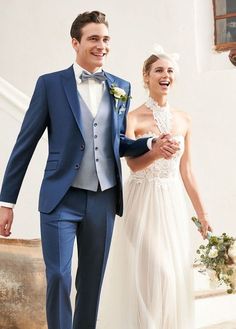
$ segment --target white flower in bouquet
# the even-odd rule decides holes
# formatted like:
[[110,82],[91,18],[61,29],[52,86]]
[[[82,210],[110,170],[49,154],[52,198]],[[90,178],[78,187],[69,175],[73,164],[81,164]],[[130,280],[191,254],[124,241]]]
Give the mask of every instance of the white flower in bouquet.
[[218,255],[218,251],[216,247],[214,245],[213,248],[212,246],[209,252],[208,255],[210,258],[216,258]]

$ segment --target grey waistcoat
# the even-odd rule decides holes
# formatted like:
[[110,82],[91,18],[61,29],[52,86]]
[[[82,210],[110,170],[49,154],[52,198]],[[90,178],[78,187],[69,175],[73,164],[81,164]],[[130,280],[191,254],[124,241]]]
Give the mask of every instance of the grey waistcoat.
[[82,132],[85,142],[85,146],[84,155],[77,175],[72,185],[74,187],[75,187],[92,191],[97,191],[99,183],[102,191],[112,187],[116,185],[115,162],[112,144],[112,117],[109,92],[105,89],[95,118],[94,119],[88,107],[78,92],[78,95],[81,112],[81,120]]

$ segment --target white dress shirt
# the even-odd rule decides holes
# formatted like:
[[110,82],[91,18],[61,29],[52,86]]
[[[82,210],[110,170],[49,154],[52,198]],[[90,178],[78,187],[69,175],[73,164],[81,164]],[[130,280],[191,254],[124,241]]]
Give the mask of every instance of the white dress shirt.
[[[94,118],[96,116],[99,105],[104,92],[105,86],[105,82],[99,82],[93,79],[89,79],[85,81],[82,82],[80,78],[82,71],[86,71],[86,70],[81,67],[75,62],[73,65],[73,68],[75,76],[78,91],[90,110]],[[15,204],[4,202],[0,202],[0,206],[4,207],[13,208]],[[154,138],[149,138],[147,141],[147,145],[150,150],[152,149],[152,139]],[[102,70],[101,68],[96,71],[97,72],[101,72]],[[87,71],[89,74],[90,72]]]
[[[104,92],[105,86],[105,81],[101,82],[99,82],[94,79],[89,79],[85,81],[82,82],[80,78],[82,71],[87,71],[85,72],[91,73],[80,67],[77,63],[73,63],[73,67],[78,91],[90,110],[94,118],[96,116],[98,108],[99,108],[100,102]],[[103,70],[101,68],[94,72],[92,73],[100,72]]]

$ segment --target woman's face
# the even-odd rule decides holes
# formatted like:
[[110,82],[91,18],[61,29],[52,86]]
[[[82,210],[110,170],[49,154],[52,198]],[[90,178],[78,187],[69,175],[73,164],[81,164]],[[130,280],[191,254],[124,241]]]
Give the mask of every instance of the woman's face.
[[172,86],[175,79],[175,74],[172,62],[167,59],[157,59],[157,61],[152,64],[151,67],[150,72],[146,74],[144,74],[144,80],[147,85],[150,92],[150,94],[154,94],[167,95],[169,92],[171,86]]

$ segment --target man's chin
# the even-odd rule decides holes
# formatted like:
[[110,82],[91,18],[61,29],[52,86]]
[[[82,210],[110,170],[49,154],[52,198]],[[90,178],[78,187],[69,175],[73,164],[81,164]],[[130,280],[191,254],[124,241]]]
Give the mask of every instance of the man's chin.
[[101,58],[95,60],[94,63],[96,63],[96,65],[101,67],[102,66],[106,63],[105,62],[106,57],[105,56]]
[[96,67],[102,67],[104,65],[104,61],[99,61],[95,63]]

